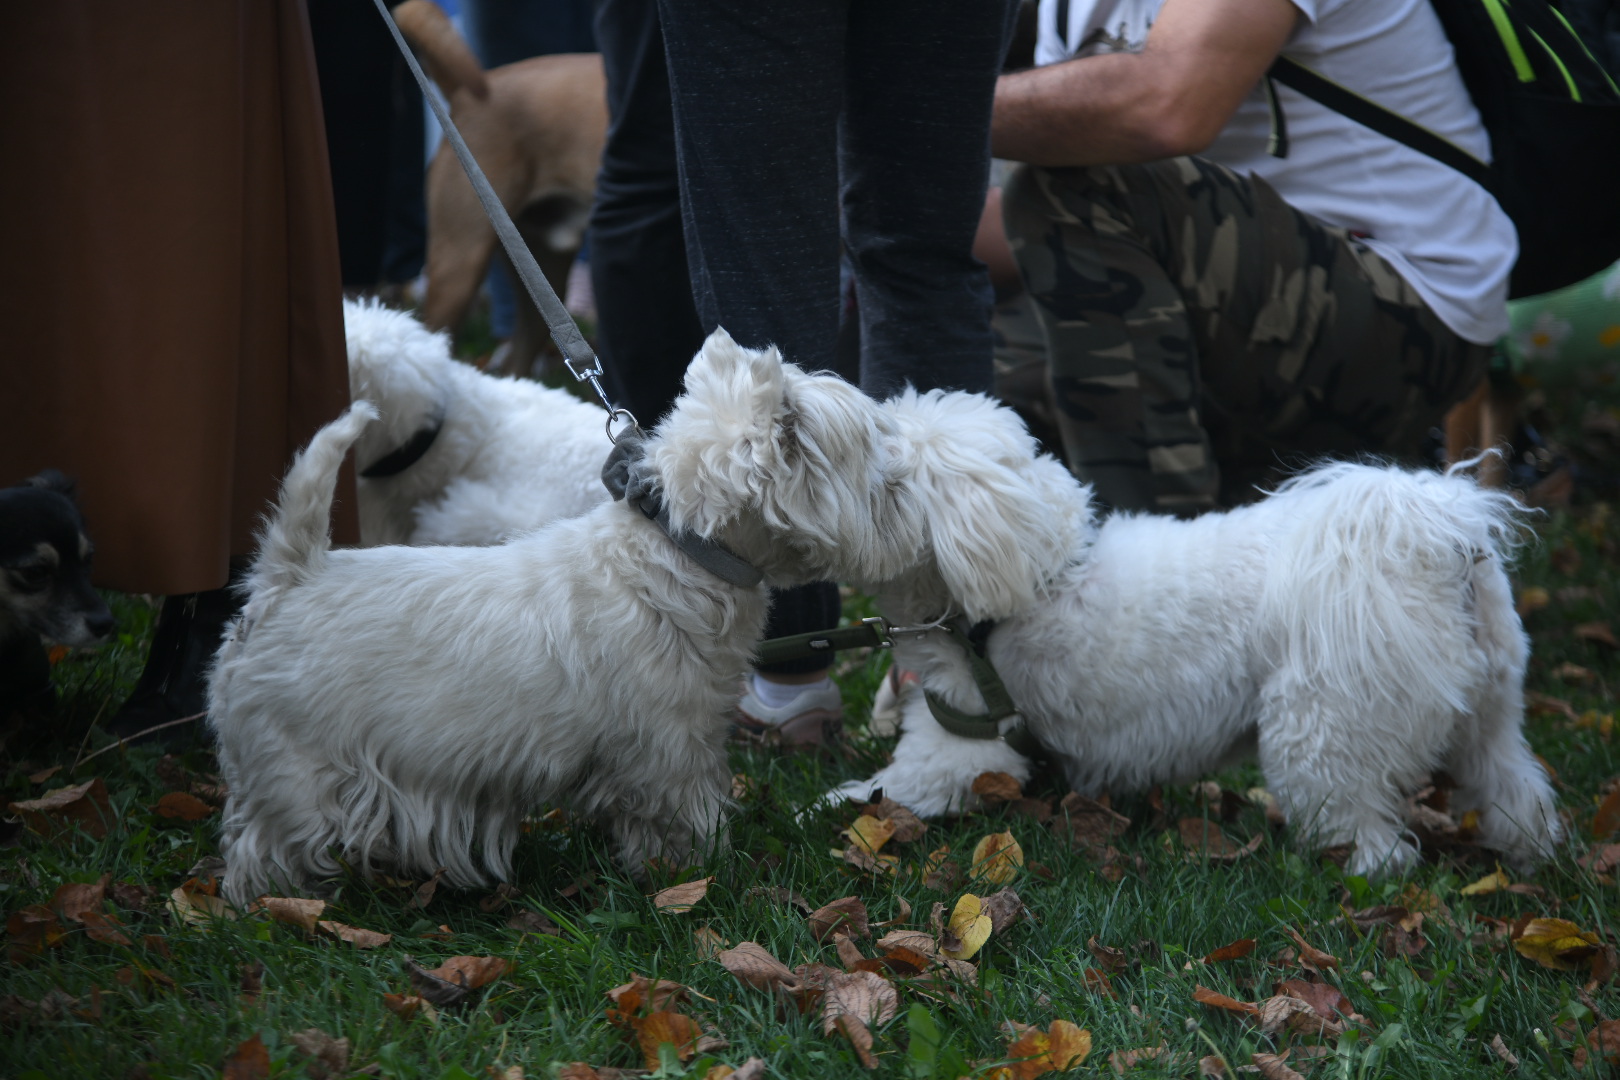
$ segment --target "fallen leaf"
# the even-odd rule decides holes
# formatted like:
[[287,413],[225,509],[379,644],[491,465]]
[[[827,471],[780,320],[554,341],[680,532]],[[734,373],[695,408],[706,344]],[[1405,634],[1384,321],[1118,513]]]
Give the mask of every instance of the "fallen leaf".
[[98,911],[87,911],[77,920],[84,926],[86,934],[90,939],[102,943],[129,947],[133,942],[117,928],[121,925],[114,917]]
[[265,966],[259,962],[239,964],[239,989],[243,1002],[250,1005],[255,1003],[262,990],[262,979]]
[[1516,613],[1522,618],[1535,611],[1547,607],[1551,602],[1551,596],[1547,589],[1540,587],[1530,587],[1522,590],[1515,606]]
[[709,886],[715,879],[711,877],[705,877],[697,880],[669,887],[658,892],[652,897],[654,906],[660,910],[669,913],[683,913],[689,911],[706,896]]
[[1578,721],[1579,714],[1568,701],[1538,692],[1526,691],[1524,696],[1527,711],[1531,714],[1561,716],[1572,722]]
[[1286,1055],[1279,1055],[1257,1052],[1251,1056],[1251,1061],[1263,1080],[1305,1080],[1303,1075],[1286,1064]]
[[1534,918],[1512,935],[1513,948],[1522,956],[1546,967],[1566,971],[1575,970],[1592,957],[1599,949],[1601,941],[1597,934],[1581,930],[1576,924],[1562,919]]
[[1301,964],[1309,970],[1317,970],[1325,968],[1337,970],[1340,966],[1338,958],[1308,944],[1297,930],[1290,926],[1285,926],[1284,929],[1299,947]]
[[683,984],[670,980],[659,979],[654,981],[638,973],[633,973],[630,981],[606,991],[604,995],[610,1000],[622,1015],[615,1020],[620,1022],[629,1014],[640,1012],[645,1004],[651,1011],[666,1011],[673,1005],[687,1002],[688,990]]
[[841,1016],[851,1016],[868,1026],[881,1025],[894,1018],[898,1005],[898,997],[894,984],[869,970],[834,974],[825,985],[822,1017],[823,1033],[830,1034]]
[[892,839],[898,843],[910,843],[922,838],[926,834],[928,827],[911,809],[886,797],[877,802],[864,807],[862,813],[889,821],[894,827]]
[[1204,963],[1214,963],[1227,962],[1246,957],[1253,952],[1257,944],[1256,939],[1240,939],[1229,944],[1216,949],[1203,958]]
[[507,882],[500,882],[494,892],[478,901],[479,910],[486,913],[493,913],[520,897],[521,891]]
[[1505,1064],[1510,1071],[1516,1069],[1520,1063],[1518,1057],[1512,1053],[1499,1033],[1496,1033],[1488,1045],[1490,1050]]
[[465,1003],[473,991],[481,988],[505,973],[510,966],[504,959],[488,956],[453,956],[434,969],[427,969],[407,959],[406,964],[415,994],[439,1008],[452,1008]]
[[988,940],[992,932],[993,924],[990,917],[984,910],[983,901],[974,894],[966,893],[959,898],[950,918],[947,928],[954,941],[948,939],[942,943],[941,953],[953,959],[967,960],[976,954]]
[[843,833],[856,849],[874,855],[895,835],[896,825],[894,821],[863,814],[856,819]]
[[806,918],[813,937],[819,942],[824,942],[834,934],[846,934],[858,937],[869,937],[869,917],[865,904],[857,897],[851,896],[838,899],[813,912]]
[[1229,1074],[1230,1068],[1226,1060],[1218,1055],[1206,1055],[1198,1060],[1198,1077],[1203,1078],[1220,1078],[1224,1080]]
[[982,913],[991,919],[991,933],[997,934],[1017,920],[1025,913],[1026,909],[1018,894],[1010,886],[982,899]]
[[674,1011],[662,1010],[652,1012],[643,1017],[634,1017],[633,1026],[637,1042],[643,1054],[644,1061],[649,1071],[660,1068],[660,1047],[666,1044],[673,1046],[678,1057],[683,1062],[691,1059],[696,1053],[695,1044],[701,1033],[701,1027],[690,1017]]
[[1585,667],[1569,662],[1563,662],[1552,673],[1554,677],[1566,682],[1590,682],[1596,678],[1595,672]]
[[1174,1072],[1193,1064],[1192,1056],[1178,1052],[1170,1051],[1167,1045],[1162,1044],[1158,1046],[1146,1047],[1111,1052],[1109,1056],[1109,1065],[1116,1075],[1121,1075],[1139,1065],[1159,1065]]
[[512,915],[506,923],[507,927],[524,932],[538,933],[553,936],[560,936],[563,931],[542,913],[529,909],[524,909]]
[[415,888],[412,899],[407,907],[413,909],[425,909],[435,896],[438,885],[447,872],[447,868],[442,867],[437,869],[429,879]]
[[693,932],[694,943],[701,958],[706,959],[714,958],[728,947],[728,943],[715,931],[705,926],[697,928]]
[[158,816],[167,819],[191,822],[202,820],[215,812],[215,808],[187,792],[173,791],[162,796],[152,809]]
[[110,880],[110,874],[105,874],[95,883],[69,883],[58,886],[49,904],[61,917],[70,921],[80,922],[86,913],[99,910],[104,900],[106,888]]
[[1595,814],[1591,826],[1591,833],[1594,839],[1605,840],[1615,836],[1620,830],[1620,785],[1616,785],[1603,800]]
[[1087,946],[1098,965],[1104,970],[1112,974],[1117,974],[1126,970],[1129,965],[1128,959],[1123,950],[1099,943],[1095,937],[1091,937],[1088,941]]
[[874,854],[862,846],[853,843],[844,848],[831,850],[831,854],[849,865],[866,872],[876,874],[893,874],[897,872],[900,864],[900,857],[885,853]]
[[255,1035],[239,1044],[223,1064],[221,1076],[222,1080],[264,1080],[270,1075],[270,1062],[269,1051],[259,1035]]
[[58,946],[66,935],[57,920],[55,913],[46,905],[30,905],[11,914],[7,920],[6,927],[9,938],[8,953],[12,963],[24,963],[28,958],[43,954],[44,949]]
[[316,923],[319,930],[338,940],[354,945],[358,949],[367,949],[380,947],[389,944],[393,935],[355,927],[339,922],[327,920],[321,920]]
[[1049,825],[1055,837],[1067,841],[1072,850],[1103,849],[1127,830],[1131,823],[1130,819],[1097,801],[1071,791],[1061,801]]
[[848,1014],[839,1014],[832,1024],[850,1043],[863,1067],[876,1070],[877,1062],[872,1050],[873,1037],[867,1025],[858,1017]]
[[718,953],[715,958],[733,976],[757,990],[772,991],[782,988],[790,992],[798,990],[802,984],[802,979],[757,942],[745,941],[733,948]]
[[319,1028],[310,1028],[303,1031],[292,1033],[288,1039],[301,1053],[313,1059],[305,1068],[313,1080],[325,1080],[332,1075],[347,1073],[350,1047],[348,1038],[336,1038]]
[[131,882],[119,882],[111,885],[109,891],[114,902],[119,906],[130,911],[143,912],[151,899],[157,895],[157,890],[145,885]]
[[1499,866],[1495,871],[1460,889],[1459,894],[1465,896],[1485,895],[1507,888],[1512,883],[1505,872]]
[[106,836],[110,823],[114,820],[106,787],[99,777],[81,784],[49,790],[37,799],[9,803],[9,809],[21,817],[25,826],[40,835],[51,837],[76,825],[97,840]]
[[748,898],[753,898],[757,897],[797,907],[807,914],[812,910],[810,903],[799,893],[780,887],[771,887],[758,886],[747,889],[744,895]]
[[437,1011],[431,1003],[421,996],[386,993],[382,995],[384,1006],[401,1019],[408,1022],[420,1014],[431,1022],[437,1021]]
[[1108,975],[1100,969],[1094,968],[1085,968],[1082,973],[1084,983],[1088,990],[1112,998],[1117,997],[1117,994]]
[[1026,1030],[1008,1048],[1007,1057],[1012,1060],[1011,1075],[1016,1080],[1032,1080],[1049,1072],[1062,1072],[1081,1066],[1090,1054],[1092,1041],[1090,1033],[1067,1021],[1059,1019],[1053,1021],[1046,1032],[1036,1027]]
[[1620,1064],[1620,1020],[1602,1020],[1587,1034],[1586,1041],[1589,1051],[1612,1065]]
[[28,776],[28,781],[33,785],[43,784],[63,768],[62,764],[57,764],[38,771],[33,773]]
[[1226,1011],[1252,1016],[1258,1016],[1261,1010],[1254,1004],[1243,1002],[1198,985],[1193,994],[1193,1000],[1201,1004]]
[[973,780],[971,789],[973,794],[979,797],[988,808],[1022,798],[1023,793],[1021,783],[1010,775],[1003,772],[985,772],[980,774]]
[[1285,994],[1271,997],[1259,1003],[1258,1019],[1262,1033],[1272,1037],[1288,1026],[1294,1018],[1303,1014],[1309,1018],[1307,1022],[1320,1027],[1327,1021],[1316,1015],[1310,1004],[1294,996]]
[[978,842],[974,849],[968,871],[969,878],[976,882],[998,885],[1004,885],[1012,881],[1024,864],[1024,853],[1011,831],[987,835]]
[[1573,633],[1576,638],[1612,649],[1620,649],[1620,640],[1616,639],[1614,633],[1607,622],[1595,621],[1578,625],[1573,628]]
[[294,925],[313,934],[320,916],[327,906],[325,901],[301,898],[265,897],[261,902],[263,908],[273,921]]
[[1311,982],[1301,979],[1289,979],[1280,984],[1279,989],[1284,993],[1307,1003],[1319,1017],[1336,1021],[1341,1015],[1348,1016],[1353,1012],[1350,1001],[1337,987],[1321,982]]

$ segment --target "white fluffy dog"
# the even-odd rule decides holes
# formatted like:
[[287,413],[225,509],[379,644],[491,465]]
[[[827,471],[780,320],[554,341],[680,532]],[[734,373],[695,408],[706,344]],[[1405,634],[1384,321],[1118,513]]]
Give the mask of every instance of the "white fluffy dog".
[[[1462,476],[1343,463],[1321,466],[1292,479],[1258,504],[1190,520],[1116,513],[1088,531],[1039,599],[993,628],[986,649],[1028,727],[1082,795],[1141,791],[1157,783],[1188,781],[1256,753],[1270,789],[1304,839],[1323,844],[1355,843],[1350,872],[1400,871],[1418,856],[1404,837],[1404,798],[1441,766],[1459,782],[1452,808],[1479,810],[1483,840],[1520,866],[1548,857],[1562,833],[1549,780],[1522,737],[1522,685],[1528,649],[1504,568],[1519,534],[1515,502]],[[1031,764],[1002,742],[965,739],[942,730],[919,693],[904,702],[903,734],[888,768],[834,793],[863,798],[876,789],[927,816],[971,803],[971,782],[982,771],[1001,771],[1026,780]],[[950,705],[975,714],[985,709],[960,647],[938,633],[897,643],[895,660]],[[880,591],[880,606],[890,617],[916,623],[965,606],[931,567],[924,566]]]
[[428,331],[414,316],[373,303],[345,301],[344,312],[352,397],[374,404],[380,419],[361,434],[355,452],[361,472],[405,451],[437,429],[422,455],[392,475],[358,479],[358,500],[363,542],[367,545],[404,544],[491,545],[562,518],[574,517],[608,500],[598,476],[605,440],[603,411],[562,390],[548,388],[527,379],[493,377],[452,358],[446,335]]
[[[220,649],[210,687],[210,714],[230,792],[223,828],[227,894],[235,901],[337,872],[340,858],[363,871],[421,872],[441,867],[460,885],[506,877],[522,817],[540,802],[557,800],[607,820],[631,868],[657,853],[678,859],[714,838],[731,782],[723,748],[740,680],[761,637],[768,601],[766,585],[732,585],[705,571],[629,503],[609,503],[496,547],[392,547],[329,551],[327,529],[336,468],[373,413],[361,403],[317,435],[292,468],[246,584],[249,597],[239,624]],[[648,442],[631,478],[660,492],[672,529],[718,539],[780,586],[821,579],[881,581],[925,560],[950,590],[988,618],[1019,610],[1065,561],[1080,521],[1051,513],[1052,498],[1014,414],[964,394],[910,400],[957,401],[957,416],[936,409],[948,426],[922,435],[836,377],[807,375],[771,351],[745,350],[717,331],[687,370],[685,394]]]

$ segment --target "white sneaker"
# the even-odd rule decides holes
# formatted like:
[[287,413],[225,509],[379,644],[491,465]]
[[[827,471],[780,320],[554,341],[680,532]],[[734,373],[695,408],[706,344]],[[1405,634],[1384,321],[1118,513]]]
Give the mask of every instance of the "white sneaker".
[[830,679],[824,684],[807,686],[784,705],[776,707],[766,705],[754,692],[753,676],[745,680],[745,691],[738,705],[737,725],[740,731],[756,740],[774,743],[784,748],[807,749],[821,748],[835,742],[841,732],[843,717],[841,692]]

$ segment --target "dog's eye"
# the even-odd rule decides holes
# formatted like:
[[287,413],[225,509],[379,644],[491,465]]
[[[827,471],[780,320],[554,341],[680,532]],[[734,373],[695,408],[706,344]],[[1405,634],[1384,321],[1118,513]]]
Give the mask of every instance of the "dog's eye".
[[31,592],[41,591],[49,585],[52,575],[50,569],[42,566],[32,566],[15,569],[10,572],[18,587],[24,591]]

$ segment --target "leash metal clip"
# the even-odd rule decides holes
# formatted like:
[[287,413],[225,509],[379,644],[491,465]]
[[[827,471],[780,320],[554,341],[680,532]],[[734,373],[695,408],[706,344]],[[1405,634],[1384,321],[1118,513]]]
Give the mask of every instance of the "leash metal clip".
[[599,357],[592,356],[592,365],[584,368],[576,367],[576,362],[571,356],[563,355],[564,362],[577,381],[588,381],[608,413],[605,428],[610,441],[616,444],[618,440],[613,431],[613,423],[621,417],[627,420],[630,426],[620,431],[621,436],[626,430],[639,430],[640,426],[636,417],[629,410],[613,406],[600,381],[603,371]]
[[890,634],[890,627],[886,620],[880,616],[862,618],[860,621],[872,631],[877,642],[876,648],[891,649],[894,643]]

